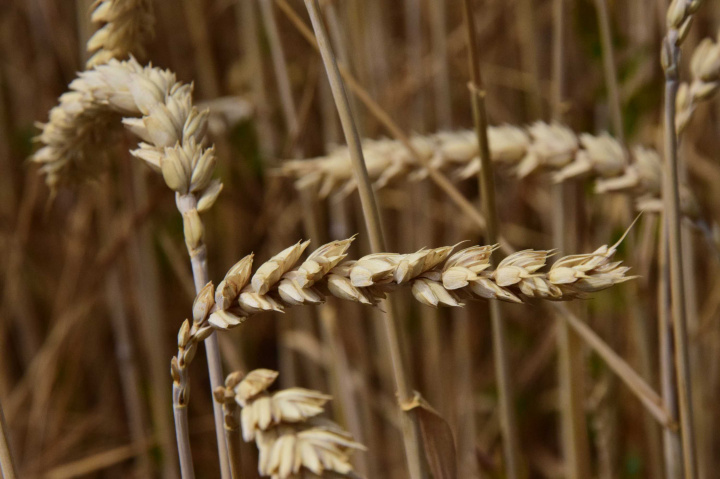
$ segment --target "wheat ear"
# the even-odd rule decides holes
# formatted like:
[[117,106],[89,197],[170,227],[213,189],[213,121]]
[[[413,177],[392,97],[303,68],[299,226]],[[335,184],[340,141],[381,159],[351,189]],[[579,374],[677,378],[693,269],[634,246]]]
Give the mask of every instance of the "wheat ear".
[[661,47],[661,61],[665,76],[664,120],[665,164],[663,179],[663,210],[669,239],[670,279],[676,371],[683,457],[684,478],[693,479],[697,478],[695,440],[694,436],[692,390],[690,372],[684,289],[684,274],[682,248],[680,196],[676,124],[676,105],[679,77],[680,46],[687,34],[694,18],[694,14],[703,0],[673,0],[667,11],[667,31]]
[[[587,133],[577,134],[561,124],[537,122],[525,128],[510,125],[492,126],[487,129],[491,158],[499,170],[521,178],[540,171],[550,172],[554,181],[558,183],[582,176],[595,178],[595,188],[598,193],[620,192],[631,194],[639,210],[659,212],[662,208],[660,198],[662,190],[662,160],[655,150],[639,146],[626,150],[619,141],[607,134],[593,135]],[[430,159],[434,168],[447,172],[458,181],[478,174],[480,167],[478,143],[473,131],[461,130],[414,137],[410,140],[416,150]],[[356,187],[349,167],[349,154],[346,147],[333,147],[328,155],[308,160],[288,160],[281,166],[280,173],[296,180],[299,188],[308,183],[319,183],[319,195],[325,197],[332,193],[348,194]],[[363,145],[369,176],[376,188],[381,188],[400,178],[423,179],[426,174],[423,168],[399,141],[387,139],[371,140],[365,139]],[[687,188],[682,188],[683,213],[692,218],[699,217],[699,208],[693,196]]]
[[[71,91],[60,96],[60,104],[51,110],[49,120],[38,139],[46,145],[35,153],[32,160],[41,164],[48,184],[53,189],[62,181],[76,181],[83,176],[78,174],[98,167],[93,162],[94,154],[99,152],[106,132],[97,128],[108,128],[118,120],[118,114],[125,116],[121,123],[142,140],[138,147],[130,153],[161,173],[167,186],[175,192],[177,209],[182,214],[185,242],[191,261],[195,286],[198,293],[208,280],[204,227],[199,215],[214,204],[222,188],[222,182],[212,178],[216,161],[214,147],[204,147],[203,143],[207,126],[207,111],[200,112],[192,103],[192,86],[179,83],[172,72],[150,66],[142,67],[134,58],[127,61],[112,60],[82,73],[70,85]],[[214,335],[210,335],[206,344],[212,389],[222,385],[223,377],[217,340]],[[222,408],[218,406],[214,408],[219,455],[223,477],[229,477]]]
[[125,59],[132,55],[142,55],[144,51],[144,45],[153,36],[154,18],[152,8],[152,2],[148,0],[97,0],[93,3],[91,17],[92,22],[101,25],[87,42],[87,50],[93,53],[85,66],[89,68],[106,63],[111,59]]
[[265,369],[256,369],[244,376],[237,372],[228,376],[225,387],[216,390],[216,399],[232,410],[240,408],[243,439],[247,442],[254,440],[259,451],[258,473],[262,476],[270,476],[275,479],[293,479],[334,478],[354,476],[350,456],[354,450],[365,450],[364,446],[354,441],[350,435],[332,422],[319,417],[324,411],[324,405],[333,398],[317,391],[300,388],[290,388],[271,393],[267,391],[279,374],[275,371]]
[[217,287],[210,282],[200,291],[193,305],[192,321],[185,320],[178,335],[178,353],[172,360],[175,406],[186,407],[189,398],[187,369],[199,346],[214,330],[229,330],[241,324],[251,316],[266,311],[280,312],[291,306],[321,304],[330,296],[373,306],[398,288],[408,286],[416,300],[428,306],[463,307],[463,300],[494,299],[515,303],[532,298],[543,300],[562,301],[580,298],[634,278],[627,275],[629,268],[613,260],[618,244],[602,246],[592,253],[567,256],[556,261],[546,273],[539,272],[553,252],[541,250],[523,250],[508,256],[493,270],[489,261],[494,246],[474,246],[454,252],[451,246],[422,250],[409,254],[383,253],[367,255],[356,261],[344,260],[353,238],[327,243],[310,254],[304,262],[297,263],[310,242],[299,242],[285,249],[260,266],[252,273],[253,255],[248,255],[231,268]]

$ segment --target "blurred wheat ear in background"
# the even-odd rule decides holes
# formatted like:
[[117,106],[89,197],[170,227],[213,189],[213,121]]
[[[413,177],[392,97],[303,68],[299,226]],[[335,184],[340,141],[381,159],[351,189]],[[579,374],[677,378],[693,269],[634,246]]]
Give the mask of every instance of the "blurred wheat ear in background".
[[441,479],[470,478],[619,478],[712,479],[719,468],[720,314],[720,170],[717,163],[720,72],[720,6],[699,0],[612,2],[605,0],[434,1],[330,0],[94,0],[29,2],[8,0],[0,11],[0,467],[3,478],[148,477]]

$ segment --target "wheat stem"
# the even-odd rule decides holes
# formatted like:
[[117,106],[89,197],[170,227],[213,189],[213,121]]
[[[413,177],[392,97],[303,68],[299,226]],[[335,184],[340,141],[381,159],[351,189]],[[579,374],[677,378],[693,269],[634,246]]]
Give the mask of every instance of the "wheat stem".
[[17,475],[13,459],[10,448],[10,440],[9,429],[3,413],[2,406],[0,403],[0,470],[4,479],[16,479]]
[[[305,0],[305,5],[309,13],[317,41],[326,69],[346,140],[350,149],[352,161],[372,250],[378,252],[385,251],[385,245],[379,212],[372,189],[364,160],[359,137],[339,70],[333,54],[325,28],[321,18],[317,0]],[[388,309],[384,319],[386,328],[386,333],[400,405],[412,400],[412,391],[402,363],[402,354],[400,348],[398,325],[394,316],[394,306],[390,299],[387,303]],[[413,479],[419,479],[427,477],[426,467],[420,450],[421,444],[418,427],[409,416],[402,414],[402,429],[408,468]]]
[[[674,360],[674,352],[672,336],[672,321],[669,313],[670,309],[670,295],[668,245],[668,239],[665,220],[661,220],[658,253],[658,334],[660,358],[659,357],[661,391],[664,404],[672,418],[676,421],[678,416],[677,405],[677,387]],[[682,447],[678,431],[665,428],[663,432],[663,450],[666,479],[679,479],[682,475]]]
[[[497,211],[495,201],[494,173],[491,161],[487,129],[488,125],[484,91],[480,71],[476,43],[476,34],[471,0],[463,0],[464,20],[468,38],[468,56],[470,67],[472,108],[476,134],[479,146],[481,166],[479,180],[484,216],[486,221],[485,236],[488,243],[494,244],[498,237]],[[501,427],[502,431],[506,472],[510,479],[516,479],[519,473],[518,438],[516,419],[514,408],[514,397],[510,376],[509,353],[506,336],[506,325],[502,318],[498,302],[491,302],[489,308],[492,332],[496,379],[498,383],[498,396]]]
[[[680,49],[679,45],[682,40],[680,30],[685,22],[691,21],[690,12],[686,10],[683,20],[674,21],[672,17],[673,7],[682,4],[684,0],[675,0],[669,9],[669,21],[670,27],[663,41],[662,50],[663,68],[665,72],[664,137],[665,145],[665,166],[663,192],[664,211],[669,236],[670,278],[676,368],[683,454],[685,479],[693,479],[697,478],[693,415],[692,388],[691,384],[685,304],[679,184],[677,140],[675,121],[676,99],[678,87]],[[686,9],[690,8],[690,2],[686,2]]]
[[607,5],[607,0],[595,0],[595,6],[597,11],[602,47],[603,68],[607,90],[611,121],[615,136],[622,143],[624,143],[624,131],[620,98],[612,39],[610,23]]

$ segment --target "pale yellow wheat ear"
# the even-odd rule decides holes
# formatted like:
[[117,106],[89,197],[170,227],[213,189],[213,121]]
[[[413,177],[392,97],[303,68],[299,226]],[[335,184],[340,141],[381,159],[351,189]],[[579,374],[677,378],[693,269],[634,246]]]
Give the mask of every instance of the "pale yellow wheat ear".
[[255,441],[259,451],[258,470],[261,476],[279,479],[322,478],[355,476],[350,459],[354,450],[365,450],[364,446],[354,441],[350,435],[336,424],[321,417],[325,404],[333,398],[317,391],[300,388],[292,388],[271,392],[267,391],[278,376],[277,372],[265,369],[258,369],[248,373],[244,378],[237,372],[226,383],[226,387],[215,394],[224,404],[231,403],[240,408],[242,436],[246,442]]
[[493,269],[488,258],[496,246],[472,246],[453,252],[454,247],[431,248],[408,254],[388,253],[371,254],[356,260],[346,260],[346,253],[354,238],[329,242],[315,250],[303,262],[299,259],[309,243],[299,242],[285,249],[258,267],[253,275],[253,255],[248,255],[231,268],[217,288],[209,282],[196,297],[192,312],[193,319],[184,321],[178,336],[178,352],[172,361],[175,407],[187,405],[188,368],[200,343],[215,330],[227,330],[238,326],[252,316],[265,311],[281,312],[288,307],[323,303],[330,297],[372,305],[402,287],[409,287],[416,300],[428,306],[462,307],[464,301],[486,299],[520,303],[529,298],[554,301],[564,301],[580,298],[632,279],[627,273],[630,268],[613,259],[617,245],[600,247],[594,253],[562,257],[546,272],[541,271],[552,252],[541,250],[523,250],[508,256]]
[[87,42],[87,50],[93,54],[86,64],[87,69],[105,63],[112,59],[128,59],[131,55],[140,56],[144,55],[144,46],[153,34],[154,19],[151,0],[96,0],[92,6],[91,21],[100,26]]
[[713,97],[720,86],[720,41],[705,37],[697,46],[693,52],[690,63],[690,70],[693,80],[689,83],[682,82],[679,87],[676,99],[676,129],[679,135],[688,124],[698,104]]
[[[662,163],[660,155],[654,150],[637,146],[627,150],[619,141],[607,134],[594,135],[586,133],[576,134],[564,125],[537,122],[527,127],[505,125],[488,127],[488,137],[491,157],[501,171],[517,178],[523,178],[540,172],[549,173],[554,182],[559,183],[582,177],[595,179],[597,193],[617,192],[632,195],[639,209],[654,211],[661,209],[659,201],[662,191]],[[459,180],[476,176],[480,168],[479,154],[476,137],[472,131],[457,131],[418,136],[411,139],[414,148],[430,159],[432,166]],[[347,148],[332,148],[328,155],[308,160],[288,160],[280,168],[280,173],[295,180],[299,189],[310,183],[319,184],[318,193],[320,197],[351,192],[355,187]],[[377,188],[386,186],[393,181],[401,179],[419,180],[425,178],[426,172],[400,141],[387,139],[362,141],[369,177]],[[683,211],[689,217],[696,218],[698,214],[697,204],[690,192],[686,191]]]

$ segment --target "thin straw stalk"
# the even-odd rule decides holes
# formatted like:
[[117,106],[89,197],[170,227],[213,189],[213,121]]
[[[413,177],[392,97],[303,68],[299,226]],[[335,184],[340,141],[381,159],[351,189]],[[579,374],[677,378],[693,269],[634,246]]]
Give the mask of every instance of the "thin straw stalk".
[[[485,98],[479,66],[473,11],[471,0],[464,0],[464,20],[468,37],[468,46],[471,81],[470,85],[473,115],[480,153],[481,167],[479,177],[479,184],[484,215],[486,222],[485,236],[488,243],[495,244],[498,238],[498,227],[493,174],[487,131],[488,124],[485,106]],[[506,332],[506,325],[502,318],[498,302],[491,302],[489,307],[492,330],[493,349],[496,377],[498,384],[498,395],[500,418],[503,440],[505,464],[507,475],[510,479],[518,478],[519,471],[518,446],[518,436],[513,401],[513,392],[510,378]]]
[[[696,465],[695,440],[693,422],[693,407],[687,332],[687,319],[685,307],[684,271],[683,264],[680,204],[677,139],[675,124],[676,98],[678,89],[680,46],[682,39],[680,29],[692,20],[690,9],[690,2],[676,0],[671,4],[668,14],[669,29],[662,45],[662,64],[665,74],[664,137],[665,149],[665,169],[663,181],[663,195],[664,213],[669,239],[671,301],[674,329],[675,355],[682,443],[684,472],[686,479],[693,479],[697,478]],[[676,14],[683,3],[685,11],[682,15]]]
[[4,416],[1,403],[0,405],[0,470],[4,479],[16,479],[17,475],[13,458],[10,448],[9,430]]
[[[319,6],[316,0],[305,0],[305,5],[309,13],[334,97],[347,143],[350,150],[360,198],[371,244],[372,251],[379,252],[386,250],[379,213],[363,157],[360,141],[348,100],[326,31],[321,19]],[[403,368],[399,339],[399,328],[393,313],[394,307],[391,300],[387,300],[387,312],[384,318],[389,349],[393,365],[393,369],[400,405],[412,401],[413,394]],[[425,462],[421,454],[421,441],[418,425],[402,412],[402,430],[408,468],[413,479],[419,479],[427,477]]]
[[[558,331],[557,335],[559,390],[559,401],[561,420],[561,435],[566,473],[566,477],[580,478],[589,476],[589,450],[583,396],[583,367],[582,345],[579,338],[565,321],[556,316]],[[553,0],[553,17],[552,71],[553,75],[552,92],[552,116],[554,121],[561,122],[563,117],[563,104],[565,92],[564,49],[565,8],[564,0]],[[562,254],[569,250],[568,239],[573,233],[566,233],[568,225],[566,219],[571,213],[566,206],[574,203],[568,200],[574,196],[570,186],[563,182],[554,186],[552,194],[554,207],[553,224],[553,243]]]

